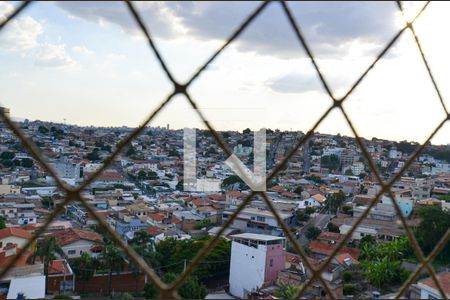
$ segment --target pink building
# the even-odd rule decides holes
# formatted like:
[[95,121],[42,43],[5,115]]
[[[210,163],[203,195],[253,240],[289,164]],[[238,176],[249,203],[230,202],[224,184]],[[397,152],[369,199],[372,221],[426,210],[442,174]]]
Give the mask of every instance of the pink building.
[[248,294],[257,290],[265,284],[270,284],[275,282],[279,271],[284,269],[285,263],[285,238],[251,233],[244,233],[231,236],[233,240],[231,253],[230,274],[229,280],[230,286],[230,293],[235,296],[241,298],[247,298]]

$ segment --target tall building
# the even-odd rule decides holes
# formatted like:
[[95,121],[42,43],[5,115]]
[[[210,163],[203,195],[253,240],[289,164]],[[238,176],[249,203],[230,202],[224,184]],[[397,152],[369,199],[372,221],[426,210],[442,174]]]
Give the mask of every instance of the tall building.
[[82,179],[82,168],[81,164],[77,163],[74,163],[66,157],[62,156],[60,159],[53,163],[53,165],[57,173],[61,178],[64,181],[69,184],[74,185]]
[[246,298],[251,293],[256,291],[267,283],[273,283],[277,280],[278,272],[285,268],[285,238],[266,235],[247,233],[232,235],[233,240],[232,244],[229,282],[230,286],[230,293],[239,298]]
[[312,139],[313,135],[311,135],[304,144],[303,149],[303,170],[305,173],[309,173],[310,171],[311,164],[310,161],[310,143]]

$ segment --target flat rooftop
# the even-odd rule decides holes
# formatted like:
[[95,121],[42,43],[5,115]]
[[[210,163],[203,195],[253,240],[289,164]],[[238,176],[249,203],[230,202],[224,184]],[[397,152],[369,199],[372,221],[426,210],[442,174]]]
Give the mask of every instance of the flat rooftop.
[[269,235],[260,234],[248,233],[244,233],[240,234],[232,235],[229,237],[234,238],[238,238],[251,240],[264,241],[285,240],[284,239],[286,238],[282,237],[278,237]]

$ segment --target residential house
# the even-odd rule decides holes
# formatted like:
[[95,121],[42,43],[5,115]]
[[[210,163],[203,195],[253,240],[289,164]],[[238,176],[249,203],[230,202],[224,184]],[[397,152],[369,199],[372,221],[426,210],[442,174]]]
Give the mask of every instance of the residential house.
[[97,245],[103,242],[102,237],[97,233],[92,231],[73,228],[70,228],[62,230],[56,231],[51,236],[55,236],[57,244],[60,246],[66,255],[69,259],[80,257],[82,253],[87,253],[93,256],[97,256],[100,252]]

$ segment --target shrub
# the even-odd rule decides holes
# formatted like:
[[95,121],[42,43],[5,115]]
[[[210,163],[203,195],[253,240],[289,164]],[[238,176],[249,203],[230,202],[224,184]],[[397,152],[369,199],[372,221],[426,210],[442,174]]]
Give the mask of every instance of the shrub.
[[356,284],[344,284],[343,289],[343,294],[346,295],[350,295],[354,294],[355,290],[356,292],[356,286],[357,288]]

